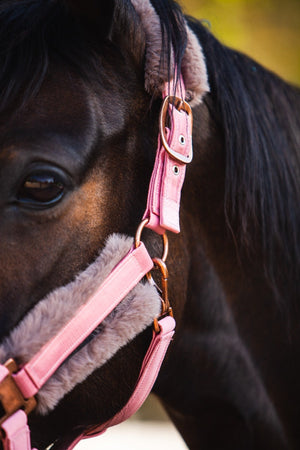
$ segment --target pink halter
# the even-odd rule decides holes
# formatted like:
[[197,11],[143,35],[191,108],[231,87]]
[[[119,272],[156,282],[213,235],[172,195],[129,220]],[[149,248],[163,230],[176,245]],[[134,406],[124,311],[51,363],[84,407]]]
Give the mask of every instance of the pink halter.
[[[179,233],[179,213],[181,190],[184,181],[186,164],[192,160],[192,116],[190,107],[181,97],[185,98],[185,88],[181,79],[175,96],[169,96],[172,86],[167,84],[164,94],[164,100],[160,117],[160,132],[155,163],[150,183],[146,210],[143,217],[143,221],[137,232],[135,245],[125,257],[113,270],[96,292],[77,312],[73,319],[26,364],[19,370],[12,360],[0,366],[0,399],[5,414],[0,419],[1,434],[4,450],[31,450],[30,433],[27,424],[27,416],[35,405],[34,396],[57,369],[68,357],[92,332],[146,274],[150,272],[154,264],[160,267],[163,275],[163,307],[162,314],[155,322],[152,340],[146,354],[134,392],[126,405],[111,419],[105,423],[85,431],[68,449],[72,449],[81,439],[101,433],[109,427],[125,420],[138,410],[152,389],[168,347],[174,333],[175,324],[167,296],[167,270],[165,264],[165,257],[152,261],[144,245],[140,240],[142,230],[145,226],[162,235],[168,230]],[[166,118],[169,113],[171,120],[171,128],[166,128]]]

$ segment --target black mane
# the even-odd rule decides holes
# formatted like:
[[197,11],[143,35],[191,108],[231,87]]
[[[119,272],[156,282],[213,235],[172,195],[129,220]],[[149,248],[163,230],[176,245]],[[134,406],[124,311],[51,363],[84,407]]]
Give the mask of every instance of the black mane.
[[[213,103],[215,108],[212,112],[223,131],[226,161],[224,207],[228,227],[234,235],[238,245],[245,249],[251,257],[259,247],[263,247],[262,257],[266,275],[278,301],[287,305],[287,296],[297,299],[300,280],[300,212],[299,208],[300,202],[300,90],[291,86],[250,58],[223,45],[199,22],[189,17],[190,26],[199,38],[205,54]],[[179,68],[185,45],[184,36],[178,28],[181,13],[176,3],[168,0],[151,0],[160,17],[163,31],[168,40],[168,52],[171,42],[175,49],[176,61]]]
[[[206,59],[215,118],[223,132],[226,157],[224,206],[227,224],[237,243],[251,256],[262,246],[262,257],[266,275],[277,299],[282,305],[290,304],[297,299],[300,280],[300,140],[300,90],[290,85],[248,57],[223,45],[198,21],[188,18],[191,27],[200,40]],[[178,29],[179,18],[181,13],[176,3],[168,0],[151,0],[161,20],[162,28],[169,41],[168,51],[171,43],[175,49],[176,61],[179,68],[185,45],[184,36]]]
[[200,23],[190,19],[191,27],[199,38],[205,54],[214,109],[213,113],[223,132],[226,156],[225,195],[224,201],[227,223],[237,240],[237,245],[247,249],[248,253],[253,254],[261,244],[263,248],[262,257],[266,274],[278,300],[283,300],[285,305],[299,296],[300,268],[300,182],[300,90],[290,85],[246,56],[222,45]]

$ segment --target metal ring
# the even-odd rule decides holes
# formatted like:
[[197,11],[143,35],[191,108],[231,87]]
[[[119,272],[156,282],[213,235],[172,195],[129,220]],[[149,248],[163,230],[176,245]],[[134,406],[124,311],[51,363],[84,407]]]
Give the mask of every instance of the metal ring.
[[[134,241],[135,248],[138,248],[141,243],[141,237],[143,230],[145,227],[149,222],[149,218],[145,218],[140,224],[137,229],[135,237],[135,243]],[[166,233],[165,232],[162,236],[163,240],[163,254],[161,258],[162,262],[166,262],[168,254],[169,248],[168,238]]]
[[166,233],[165,233],[162,235],[163,239],[164,249],[163,254],[161,258],[161,260],[165,263],[167,259],[169,248],[169,243],[168,238]]
[[147,218],[140,223],[140,224],[137,229],[135,237],[135,248],[138,248],[141,243],[141,238],[142,232],[145,226],[149,223],[149,219]]

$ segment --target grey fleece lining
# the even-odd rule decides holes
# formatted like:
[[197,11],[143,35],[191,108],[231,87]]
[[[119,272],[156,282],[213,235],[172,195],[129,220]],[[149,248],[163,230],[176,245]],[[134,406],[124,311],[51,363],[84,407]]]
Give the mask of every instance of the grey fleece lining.
[[[160,299],[155,288],[148,283],[144,284],[140,282],[102,323],[97,329],[95,337],[62,365],[41,389],[37,396],[38,403],[37,410],[40,414],[45,414],[56,406],[60,399],[95,370],[100,367],[118,351],[146,328],[159,315],[161,304]],[[115,234],[109,237],[105,246],[96,260],[84,271],[77,276],[74,281],[53,291],[35,306],[5,340],[0,347],[0,362],[4,363],[8,358],[16,358],[21,365],[28,362],[40,349],[49,340],[75,315],[78,307],[86,302],[115,266],[127,253],[132,245],[133,239]]]
[[[145,90],[151,94],[155,94],[162,93],[165,83],[168,79],[167,68],[161,65],[162,57],[162,37],[160,20],[153,7],[150,0],[130,0],[139,16],[145,32],[146,38],[145,77]],[[210,91],[206,66],[202,48],[196,36],[186,23],[187,39],[187,45],[182,63],[182,73],[187,93],[187,99],[190,103],[192,107],[200,103],[205,93]]]

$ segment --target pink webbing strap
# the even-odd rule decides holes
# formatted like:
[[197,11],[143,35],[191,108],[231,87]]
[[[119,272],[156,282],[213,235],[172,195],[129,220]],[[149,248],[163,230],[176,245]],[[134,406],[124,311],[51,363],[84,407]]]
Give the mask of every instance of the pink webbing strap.
[[[192,160],[192,117],[190,108],[188,114],[180,105],[187,105],[184,101],[180,101],[185,95],[185,90],[182,78],[176,93],[180,97],[171,97],[167,95],[171,88],[167,85],[164,94],[164,101],[160,121],[160,134],[158,140],[158,145],[154,167],[150,183],[148,194],[147,204],[143,219],[149,218],[149,223],[145,226],[162,235],[166,229],[176,233],[180,233],[179,215],[181,191],[185,176],[186,164]],[[170,129],[165,126],[165,114],[169,114],[171,125]],[[179,101],[179,108],[173,102]]]
[[5,366],[1,365],[0,366],[0,382],[1,382],[9,375],[9,371]]
[[[30,436],[30,432],[27,423],[27,417],[26,413],[22,410],[18,410],[4,422],[2,423],[1,427],[1,433],[3,437],[2,441],[3,445],[3,450],[31,450]],[[0,382],[6,379],[5,378],[9,376],[9,370],[4,366],[0,364]]]
[[29,398],[36,394],[43,385],[65,360],[94,330],[104,319],[132,289],[153,267],[153,263],[143,243],[141,243],[139,247],[130,251],[121,262],[117,265],[92,297],[77,312],[77,313],[63,329],[36,354],[14,377],[15,381],[25,398]]
[[31,450],[30,432],[29,428],[27,424],[27,416],[25,412],[21,410],[18,410],[2,424],[2,433],[4,430],[5,436],[3,440],[3,450]]
[[137,383],[133,393],[129,400],[122,410],[111,419],[102,425],[94,427],[77,438],[67,450],[72,450],[81,439],[93,437],[103,433],[108,428],[118,424],[126,420],[134,414],[142,405],[148,396],[155,382],[166,352],[174,334],[175,320],[170,315],[159,320],[159,325],[161,330],[158,334],[154,332],[151,343],[145,356]]
[[153,331],[153,337],[149,348],[144,359],[140,374],[134,391],[128,402],[120,412],[105,425],[105,428],[118,424],[126,420],[134,414],[142,405],[148,396],[153,386],[156,379],[167,350],[174,334],[175,325],[175,321],[173,317],[167,316],[158,321],[159,326],[161,330],[158,334]]

